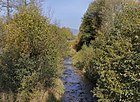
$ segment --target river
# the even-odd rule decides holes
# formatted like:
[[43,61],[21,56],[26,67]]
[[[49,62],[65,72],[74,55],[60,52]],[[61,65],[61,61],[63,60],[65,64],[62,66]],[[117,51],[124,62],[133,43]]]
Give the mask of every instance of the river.
[[62,98],[62,102],[97,102],[96,99],[97,98],[94,98],[92,93],[91,92],[92,87],[91,87],[89,83],[80,72],[81,71],[79,71],[75,68],[73,67],[71,57],[68,57],[64,59],[64,62],[65,70],[62,77],[62,80],[64,84],[65,88],[65,92],[63,97]]

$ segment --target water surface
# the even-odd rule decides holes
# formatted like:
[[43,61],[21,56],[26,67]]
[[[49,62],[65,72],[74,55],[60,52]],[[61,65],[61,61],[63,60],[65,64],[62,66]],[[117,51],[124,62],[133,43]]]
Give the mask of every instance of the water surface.
[[82,74],[80,74],[78,70],[77,70],[73,67],[72,62],[70,57],[66,58],[65,58],[64,62],[65,68],[65,70],[63,74],[62,79],[63,82],[65,87],[65,91],[64,95],[62,99],[62,102],[97,102],[95,98],[93,98],[93,94],[91,92],[92,87],[90,85],[84,78]]

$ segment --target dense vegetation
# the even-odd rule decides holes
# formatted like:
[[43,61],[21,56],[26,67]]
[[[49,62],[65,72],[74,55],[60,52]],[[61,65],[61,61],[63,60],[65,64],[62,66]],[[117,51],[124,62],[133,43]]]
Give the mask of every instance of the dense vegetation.
[[[95,0],[90,4],[88,9],[83,18],[79,34],[75,42],[73,42],[74,37],[72,35],[70,29],[65,27],[61,28],[55,24],[51,24],[49,18],[42,15],[39,3],[40,0],[0,0],[0,10],[6,10],[6,16],[1,16],[0,19],[0,102],[54,102],[60,101],[61,94],[63,94],[63,83],[59,80],[60,76],[63,71],[63,58],[66,56],[73,56],[74,65],[78,68],[83,71],[85,75],[93,84],[93,88],[92,92],[97,96],[99,102],[140,102],[140,2],[135,0]],[[77,51],[76,54],[72,47],[73,47]]]
[[[49,97],[50,93],[54,90],[54,94],[62,94],[62,92],[59,93],[63,87],[60,81],[58,80],[63,70],[63,59],[66,55],[67,54],[68,46],[67,40],[71,38],[70,34],[71,34],[69,30],[67,32],[67,28],[63,28],[63,30],[57,26],[52,24],[50,24],[49,19],[41,14],[41,10],[38,6],[37,2],[31,2],[27,5],[20,5],[17,11],[8,17],[5,18],[7,19],[1,19],[0,22],[1,47],[0,64],[0,101],[13,102],[17,101],[20,102],[27,102],[31,101],[35,102],[46,102],[47,99],[51,101],[52,102],[52,101]],[[60,86],[61,85],[58,90],[55,90],[56,84]]]
[[74,57],[74,63],[76,66],[84,71],[86,76],[92,81],[90,82],[96,83],[96,86],[93,86],[93,93],[99,98],[99,102],[140,102],[140,2],[133,0],[94,0],[90,5],[88,9],[83,18],[83,20],[80,28],[80,32],[77,39],[76,44],[74,47],[78,52]]

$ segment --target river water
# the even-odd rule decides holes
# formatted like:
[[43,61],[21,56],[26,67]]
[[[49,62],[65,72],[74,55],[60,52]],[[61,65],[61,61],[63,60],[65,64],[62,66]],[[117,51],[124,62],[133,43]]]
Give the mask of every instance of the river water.
[[80,72],[76,69],[73,67],[71,58],[69,56],[67,59],[66,57],[64,61],[65,69],[65,70],[63,74],[62,79],[63,82],[65,87],[65,91],[64,95],[62,99],[62,102],[98,102],[95,100],[97,99],[93,97],[93,95],[90,90],[92,89],[92,88],[88,82],[88,80],[87,82],[81,73],[80,75]]

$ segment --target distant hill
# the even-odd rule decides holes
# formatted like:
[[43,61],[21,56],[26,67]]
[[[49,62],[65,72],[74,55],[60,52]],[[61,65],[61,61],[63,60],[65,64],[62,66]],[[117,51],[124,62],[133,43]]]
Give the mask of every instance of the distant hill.
[[73,35],[78,35],[79,31],[80,30],[71,28],[71,33],[72,31]]

